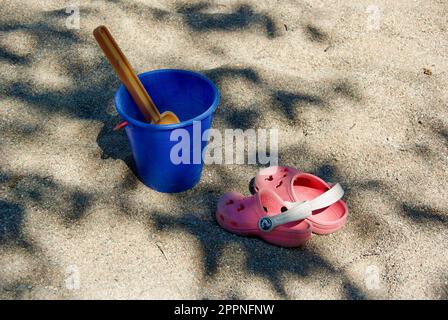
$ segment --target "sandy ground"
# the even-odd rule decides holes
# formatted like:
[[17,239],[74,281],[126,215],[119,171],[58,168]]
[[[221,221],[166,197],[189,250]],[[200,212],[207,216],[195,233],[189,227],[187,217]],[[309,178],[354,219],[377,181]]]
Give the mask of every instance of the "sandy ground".
[[[446,188],[448,181],[448,45],[447,28],[448,4],[444,0],[396,1],[259,1],[253,0],[200,2],[124,0],[106,1],[80,1],[80,30],[66,28],[68,1],[37,0],[33,1],[3,0],[0,13],[0,298],[40,299],[147,298],[365,299],[448,298],[448,195]],[[214,128],[279,128],[279,163],[297,167],[344,186],[351,215],[345,228],[331,236],[315,237],[300,249],[277,248],[259,240],[235,236],[221,229],[214,220],[215,201],[225,192],[233,190],[249,194],[248,183],[261,166],[251,165],[213,165],[205,167],[201,182],[192,190],[178,194],[161,194],[147,188],[132,174],[132,158],[125,133],[110,131],[119,120],[113,106],[113,94],[120,84],[91,35],[93,28],[102,23],[107,24],[138,72],[161,68],[182,68],[203,72],[217,83],[223,96],[214,119]]]

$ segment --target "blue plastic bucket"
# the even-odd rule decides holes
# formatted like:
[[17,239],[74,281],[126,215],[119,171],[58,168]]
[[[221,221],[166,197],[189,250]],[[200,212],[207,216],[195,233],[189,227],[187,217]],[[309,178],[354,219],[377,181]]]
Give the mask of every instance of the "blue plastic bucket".
[[[217,88],[212,81],[198,73],[184,70],[167,69],[147,72],[139,75],[141,81],[161,113],[168,110],[173,112],[177,115],[181,122],[177,124],[163,125],[153,125],[145,122],[143,116],[125,87],[121,85],[115,95],[115,107],[120,116],[128,123],[125,128],[131,147],[139,178],[146,186],[161,192],[180,192],[191,188],[199,182],[203,166],[202,156],[199,162],[194,159],[193,145],[199,146],[193,142],[193,122],[197,128],[200,121],[201,133],[201,138],[204,131],[210,128],[214,111],[219,103],[220,96]],[[171,150],[179,141],[170,141],[171,133],[177,129],[184,129],[189,133],[190,141],[190,162],[177,164],[172,162],[170,156]],[[200,146],[201,155],[208,142],[201,139]]]

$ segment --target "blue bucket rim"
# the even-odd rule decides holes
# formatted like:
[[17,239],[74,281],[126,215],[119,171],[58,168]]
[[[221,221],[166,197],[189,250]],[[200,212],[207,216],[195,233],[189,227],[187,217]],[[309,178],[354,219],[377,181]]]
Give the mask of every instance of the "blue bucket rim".
[[218,89],[214,83],[209,79],[205,76],[197,72],[192,71],[188,70],[178,69],[158,69],[156,70],[148,71],[137,75],[141,79],[149,75],[158,74],[156,73],[174,72],[191,74],[204,80],[210,85],[213,90],[214,95],[214,99],[210,107],[205,111],[201,114],[193,118],[176,124],[160,125],[151,124],[137,120],[130,116],[122,109],[121,104],[118,103],[119,96],[121,96],[126,90],[125,86],[122,84],[116,92],[114,98],[115,107],[120,116],[129,123],[137,126],[155,130],[169,130],[173,129],[180,128],[190,125],[195,121],[199,121],[204,119],[213,113],[217,107],[220,99],[220,94]]

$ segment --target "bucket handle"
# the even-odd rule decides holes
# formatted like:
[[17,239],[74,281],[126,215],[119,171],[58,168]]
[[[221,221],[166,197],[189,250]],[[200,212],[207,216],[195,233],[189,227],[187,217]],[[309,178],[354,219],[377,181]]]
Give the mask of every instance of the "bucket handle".
[[128,125],[129,124],[128,121],[122,121],[118,123],[113,129],[113,131],[117,131],[122,129]]

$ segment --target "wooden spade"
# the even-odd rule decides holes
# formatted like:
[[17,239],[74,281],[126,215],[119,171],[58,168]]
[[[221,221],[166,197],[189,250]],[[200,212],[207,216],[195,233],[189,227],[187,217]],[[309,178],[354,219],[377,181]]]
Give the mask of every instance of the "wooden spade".
[[147,121],[152,124],[173,124],[181,122],[174,113],[170,111],[166,111],[161,114],[158,110],[148,93],[127,60],[125,56],[122,52],[109,31],[105,26],[100,26],[95,29],[93,33],[96,40],[108,59],[121,81],[125,86]]

